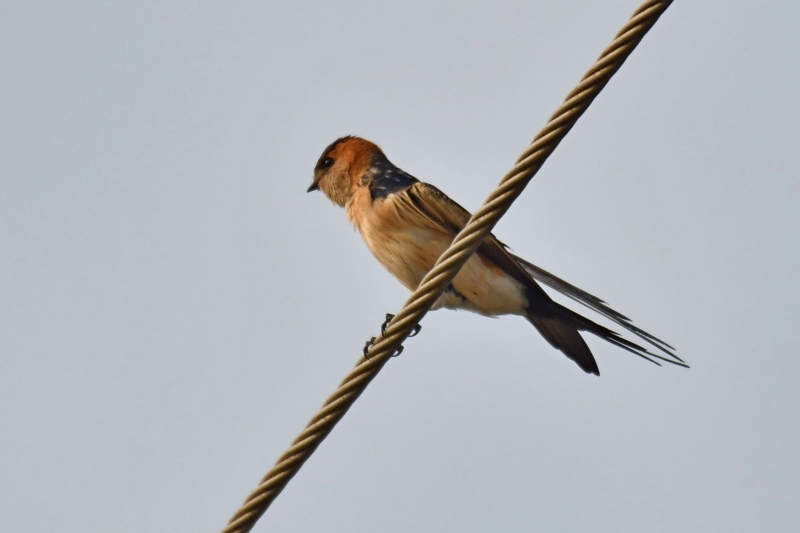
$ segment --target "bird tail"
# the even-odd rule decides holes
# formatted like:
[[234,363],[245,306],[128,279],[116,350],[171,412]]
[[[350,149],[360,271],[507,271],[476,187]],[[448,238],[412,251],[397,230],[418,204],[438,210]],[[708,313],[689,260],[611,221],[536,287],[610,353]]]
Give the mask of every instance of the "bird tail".
[[529,311],[525,316],[549,343],[579,365],[587,373],[599,375],[599,369],[592,353],[579,331],[587,331],[608,342],[660,366],[659,360],[680,366],[689,367],[680,360],[668,359],[652,352],[641,346],[624,338],[617,333],[559,304],[552,302],[552,306],[546,315],[534,314]]
[[[512,256],[535,280],[540,282],[584,305],[632,333],[658,350],[666,357],[665,361],[673,363],[684,363],[682,359],[675,354],[675,349],[669,344],[632,324],[629,318],[611,308],[601,299],[592,295],[535,265],[516,256]],[[686,366],[685,363],[678,366]]]
[[526,314],[526,318],[553,347],[559,350],[576,363],[585,372],[599,376],[599,369],[594,357],[585,341],[580,334],[577,328],[554,317],[546,317]]

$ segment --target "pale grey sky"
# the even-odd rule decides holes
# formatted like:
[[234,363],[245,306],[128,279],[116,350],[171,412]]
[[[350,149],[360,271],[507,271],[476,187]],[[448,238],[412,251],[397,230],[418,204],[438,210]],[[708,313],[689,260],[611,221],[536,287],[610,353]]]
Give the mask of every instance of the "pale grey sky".
[[[350,368],[386,313],[398,310],[408,294],[372,257],[339,208],[305,191],[321,149],[338,136],[355,133],[379,143],[394,163],[474,210],[636,7],[636,0],[534,2],[141,2],[3,3],[0,12],[0,350],[0,530],[19,532],[217,532]],[[800,190],[800,5],[796,2],[677,2],[670,8],[498,226],[495,233],[518,253],[604,299],[646,329],[674,344],[692,369],[658,368],[590,337],[602,376],[590,377],[549,346],[525,320],[438,311],[425,318],[423,331],[385,369],[261,520],[254,531],[511,532],[790,532],[800,523],[800,341],[798,337]]]

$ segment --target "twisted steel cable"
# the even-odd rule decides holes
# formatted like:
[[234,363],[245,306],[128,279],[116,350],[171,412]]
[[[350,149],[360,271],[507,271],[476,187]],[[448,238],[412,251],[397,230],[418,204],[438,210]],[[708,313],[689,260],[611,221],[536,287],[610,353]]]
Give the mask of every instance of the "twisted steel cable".
[[540,132],[480,208],[441,256],[382,334],[316,414],[234,515],[222,533],[247,533],[319,445],[405,340],[500,219],[557,146],[664,11],[668,8],[673,0],[648,0],[638,8]]

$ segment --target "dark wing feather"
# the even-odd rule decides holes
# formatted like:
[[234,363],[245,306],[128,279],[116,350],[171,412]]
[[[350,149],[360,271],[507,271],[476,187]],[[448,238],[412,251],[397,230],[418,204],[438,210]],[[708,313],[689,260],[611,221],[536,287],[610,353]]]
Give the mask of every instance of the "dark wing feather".
[[[579,364],[585,371],[594,373],[594,360],[590,363],[584,353],[585,342],[576,340],[575,336],[580,337],[576,329],[588,331],[609,342],[655,363],[651,357],[682,366],[686,366],[671,350],[669,345],[633,325],[625,316],[606,306],[605,302],[514,255],[491,233],[479,247],[476,253],[499,267],[526,287],[526,296],[529,302],[529,312],[527,317],[549,342]],[[418,181],[401,193],[416,210],[434,225],[450,232],[455,236],[466,224],[471,216],[469,212],[434,186]],[[610,319],[666,353],[670,358],[661,357],[578,314],[554,302],[536,282],[537,279]],[[553,319],[561,319],[562,327],[554,327]]]
[[[405,193],[416,208],[437,224],[442,225],[451,230],[454,236],[465,226],[471,216],[469,212],[434,186],[421,182],[407,189]],[[534,280],[532,276],[520,265],[516,259],[494,235],[490,234],[483,240],[476,253],[501,268],[512,277],[524,285],[527,289],[526,294],[530,305],[542,314],[546,314],[551,308],[552,300]]]
[[515,260],[528,271],[533,278],[602,315],[678,361],[683,362],[674,352],[674,348],[664,341],[648,333],[631,323],[629,318],[611,308],[601,299],[569,283],[521,258],[514,256]]

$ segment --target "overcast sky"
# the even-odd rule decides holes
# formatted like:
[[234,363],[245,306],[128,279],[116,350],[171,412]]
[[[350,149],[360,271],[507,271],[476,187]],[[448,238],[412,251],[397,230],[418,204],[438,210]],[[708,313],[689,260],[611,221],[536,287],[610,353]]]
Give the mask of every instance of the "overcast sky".
[[[635,8],[638,0],[493,2],[292,2],[3,2],[0,16],[0,530],[19,532],[217,532],[357,360],[365,340],[376,334],[386,312],[396,312],[409,294],[374,260],[339,208],[307,189],[319,153],[336,137],[353,133],[377,142],[396,166],[442,189],[469,209],[477,208]],[[790,532],[800,523],[800,305],[800,179],[800,2],[674,2],[494,231],[516,253],[604,299],[639,325],[675,345],[692,369],[659,368],[590,336],[602,377],[589,376],[547,344],[524,319],[442,311],[429,314],[401,357],[392,360],[265,515],[254,531],[286,532]]]

